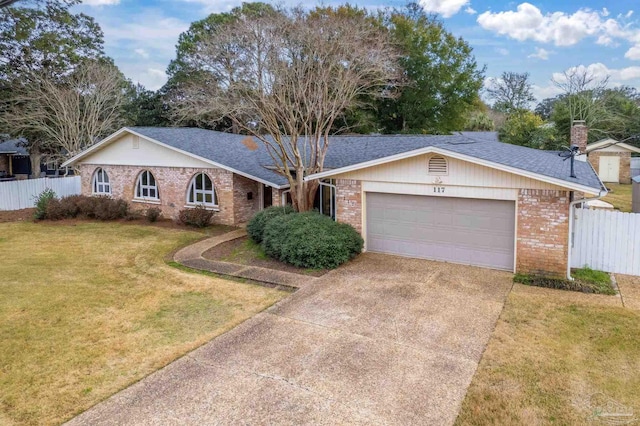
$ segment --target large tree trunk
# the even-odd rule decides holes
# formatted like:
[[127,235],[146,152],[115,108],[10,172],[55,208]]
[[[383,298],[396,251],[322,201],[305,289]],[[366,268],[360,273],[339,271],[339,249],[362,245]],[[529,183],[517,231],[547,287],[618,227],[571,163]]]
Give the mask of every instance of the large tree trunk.
[[30,177],[33,178],[38,178],[40,175],[41,171],[40,166],[42,158],[42,154],[38,151],[33,149],[29,156],[30,157],[31,169],[31,173]]
[[293,206],[296,211],[303,212],[313,210],[314,204],[315,196],[319,186],[319,182],[317,180],[304,182],[303,178],[297,178],[295,186],[291,191]]

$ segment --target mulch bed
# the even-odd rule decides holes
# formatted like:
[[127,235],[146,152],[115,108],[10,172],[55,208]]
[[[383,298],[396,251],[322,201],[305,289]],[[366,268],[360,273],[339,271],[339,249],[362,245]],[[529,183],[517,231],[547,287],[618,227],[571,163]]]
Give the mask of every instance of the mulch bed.
[[11,222],[23,221],[27,220],[28,221],[32,221],[35,210],[33,207],[28,209],[17,210],[11,211],[0,211],[0,223]]
[[299,268],[279,261],[274,259],[257,257],[255,251],[247,249],[247,245],[248,237],[242,237],[218,245],[210,249],[203,253],[203,257],[207,259],[227,262],[276,270],[318,277],[326,274],[329,270],[318,270]]

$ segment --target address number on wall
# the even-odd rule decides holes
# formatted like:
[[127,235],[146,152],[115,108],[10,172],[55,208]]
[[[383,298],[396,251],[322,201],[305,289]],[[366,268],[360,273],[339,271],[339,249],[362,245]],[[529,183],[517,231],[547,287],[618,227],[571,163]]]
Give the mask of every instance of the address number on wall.
[[445,193],[445,187],[441,186],[436,186],[438,187],[434,187],[433,190],[434,193]]

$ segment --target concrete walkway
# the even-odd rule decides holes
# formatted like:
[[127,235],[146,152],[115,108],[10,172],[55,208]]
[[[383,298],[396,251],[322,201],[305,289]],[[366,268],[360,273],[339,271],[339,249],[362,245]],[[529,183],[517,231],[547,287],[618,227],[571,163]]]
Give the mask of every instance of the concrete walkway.
[[318,278],[313,285],[305,286],[271,308],[71,420],[68,425],[178,425],[225,424],[279,425],[388,424],[451,425],[455,420],[462,401],[512,285],[512,274],[465,266],[373,254],[363,254],[347,265]]
[[246,230],[242,229],[238,229],[221,235],[208,238],[178,250],[174,255],[174,261],[191,268],[262,282],[274,285],[297,289],[311,282],[315,281],[315,277],[260,267],[243,265],[234,263],[206,259],[202,256],[206,251],[222,243],[246,236]]

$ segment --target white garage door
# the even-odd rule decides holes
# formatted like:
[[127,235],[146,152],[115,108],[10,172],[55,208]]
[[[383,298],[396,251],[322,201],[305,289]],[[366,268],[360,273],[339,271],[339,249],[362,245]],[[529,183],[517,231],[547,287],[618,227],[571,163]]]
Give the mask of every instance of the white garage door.
[[489,267],[498,269],[513,270],[514,260],[515,201],[490,200],[372,193],[366,193],[366,209],[367,251],[387,253]]

